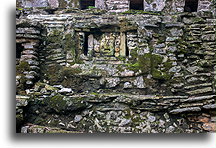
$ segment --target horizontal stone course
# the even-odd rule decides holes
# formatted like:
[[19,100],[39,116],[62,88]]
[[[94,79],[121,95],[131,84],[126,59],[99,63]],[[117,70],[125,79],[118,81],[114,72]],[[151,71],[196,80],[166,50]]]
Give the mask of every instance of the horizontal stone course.
[[[162,132],[166,133],[175,132],[202,132],[208,130],[200,128],[202,124],[194,121],[193,125],[188,121],[191,113],[194,118],[204,112],[211,114],[215,108],[214,65],[214,29],[213,18],[196,13],[164,14],[149,13],[137,14],[113,14],[105,12],[98,14],[94,14],[97,9],[76,11],[65,14],[60,14],[67,10],[56,10],[54,14],[39,14],[31,13],[23,15],[17,21],[17,43],[22,47],[21,56],[17,60],[17,66],[24,66],[16,79],[17,87],[25,87],[21,89],[17,89],[17,93],[26,95],[27,99],[18,99],[17,108],[18,115],[22,115],[25,110],[29,117],[25,122],[30,121],[37,125],[41,124],[65,129],[69,131],[90,132],[112,132],[116,130],[120,132],[140,132],[153,133]],[[32,131],[30,126],[23,129],[29,132],[45,132],[44,128]],[[117,53],[124,48],[127,53],[123,56]],[[25,19],[30,23],[22,26]],[[180,125],[181,120],[184,124],[185,128]],[[120,49],[115,47],[122,45]],[[30,98],[31,102],[27,103]]]

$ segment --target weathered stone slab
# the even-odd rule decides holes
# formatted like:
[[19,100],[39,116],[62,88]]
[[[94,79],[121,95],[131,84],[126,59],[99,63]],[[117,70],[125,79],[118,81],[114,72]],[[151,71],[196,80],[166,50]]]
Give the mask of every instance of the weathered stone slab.
[[187,112],[192,112],[201,111],[201,108],[199,107],[192,107],[190,108],[184,108],[171,110],[170,113],[175,114],[177,114]]

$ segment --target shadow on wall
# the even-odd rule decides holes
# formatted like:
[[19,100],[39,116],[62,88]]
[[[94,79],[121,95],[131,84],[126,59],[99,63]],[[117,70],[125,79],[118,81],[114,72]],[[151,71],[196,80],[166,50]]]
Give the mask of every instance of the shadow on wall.
[[185,3],[184,12],[196,12],[198,7],[198,0],[186,0]]

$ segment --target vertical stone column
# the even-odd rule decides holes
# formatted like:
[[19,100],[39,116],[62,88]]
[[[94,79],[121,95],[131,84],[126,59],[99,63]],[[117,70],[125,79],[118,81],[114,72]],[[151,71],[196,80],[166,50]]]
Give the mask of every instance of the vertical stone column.
[[94,48],[94,38],[92,34],[88,36],[88,52],[87,56],[90,57],[92,57]]
[[[31,27],[27,26],[24,26],[17,24],[16,35],[16,43],[21,45],[22,48],[21,51],[19,59],[17,59],[16,72],[16,76],[17,92],[22,91],[26,89],[31,88],[38,79],[40,70],[38,54],[40,46],[40,37],[41,33],[39,28],[38,30],[38,25],[37,27],[30,24],[28,24],[32,26]],[[18,53],[18,51],[20,49],[16,49]]]
[[120,43],[120,56],[126,56],[126,37],[125,33],[121,32],[120,35],[121,42]]
[[108,9],[106,7],[105,0],[95,0],[95,7],[101,9]]
[[81,32],[79,32],[77,33],[78,41],[79,41],[78,44],[78,48],[77,55],[78,57],[82,54],[84,53],[84,49],[85,37],[85,33]]

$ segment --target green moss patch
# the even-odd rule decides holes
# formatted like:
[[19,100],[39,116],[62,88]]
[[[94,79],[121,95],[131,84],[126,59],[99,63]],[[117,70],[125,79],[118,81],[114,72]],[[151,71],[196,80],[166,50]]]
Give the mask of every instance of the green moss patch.
[[[65,83],[69,84],[72,83],[73,79],[75,79],[75,77],[74,76],[82,72],[83,71],[79,68],[62,67],[62,66],[55,64],[57,65],[54,65],[48,68],[46,72],[47,74],[47,78],[50,82],[50,84],[54,84]],[[63,86],[67,86],[69,85],[65,85]]]
[[20,64],[16,66],[16,74],[17,76],[21,76],[20,80],[19,81],[19,85],[17,87],[17,93],[20,94],[24,95],[26,94],[25,91],[22,91],[28,88],[26,87],[28,87],[26,83],[27,82],[27,78],[25,76],[24,72],[26,71],[30,71],[30,67],[28,63],[28,62],[23,61],[19,63]]
[[19,63],[20,64],[16,66],[16,72],[17,74],[21,74],[26,71],[30,71],[30,67],[28,63],[28,62],[23,61]]
[[59,30],[53,30],[47,37],[48,44],[49,43],[60,43],[62,40],[63,36],[61,31]]
[[59,114],[68,114],[72,112],[72,111],[85,109],[87,106],[86,100],[88,100],[88,98],[81,97],[79,98],[80,97],[74,98],[68,98],[62,95],[58,94],[55,95],[55,96],[48,98],[44,101],[47,109],[48,110],[53,112],[53,111]]
[[157,15],[161,15],[161,13],[160,12],[156,12],[150,11],[152,12],[148,12],[141,10],[135,10],[131,9],[133,10],[129,10],[121,13],[124,14],[144,14]]
[[47,100],[47,103],[50,108],[54,110],[58,113],[62,112],[66,109],[67,105],[67,101],[64,100],[64,96],[60,95],[55,95],[57,96],[54,96]]
[[[162,63],[163,59],[163,57],[162,56],[150,53],[147,53],[143,55],[139,55],[137,56],[137,60],[136,62],[132,62],[136,60],[134,58],[131,63],[127,64],[128,69],[132,70],[136,72],[140,71],[144,74],[150,74],[156,79],[163,79],[167,80],[170,79],[171,75],[167,72],[172,66],[172,63],[168,61],[169,62]],[[160,64],[162,66],[164,70],[160,70],[159,67]],[[133,55],[132,55],[132,56],[136,57]]]

